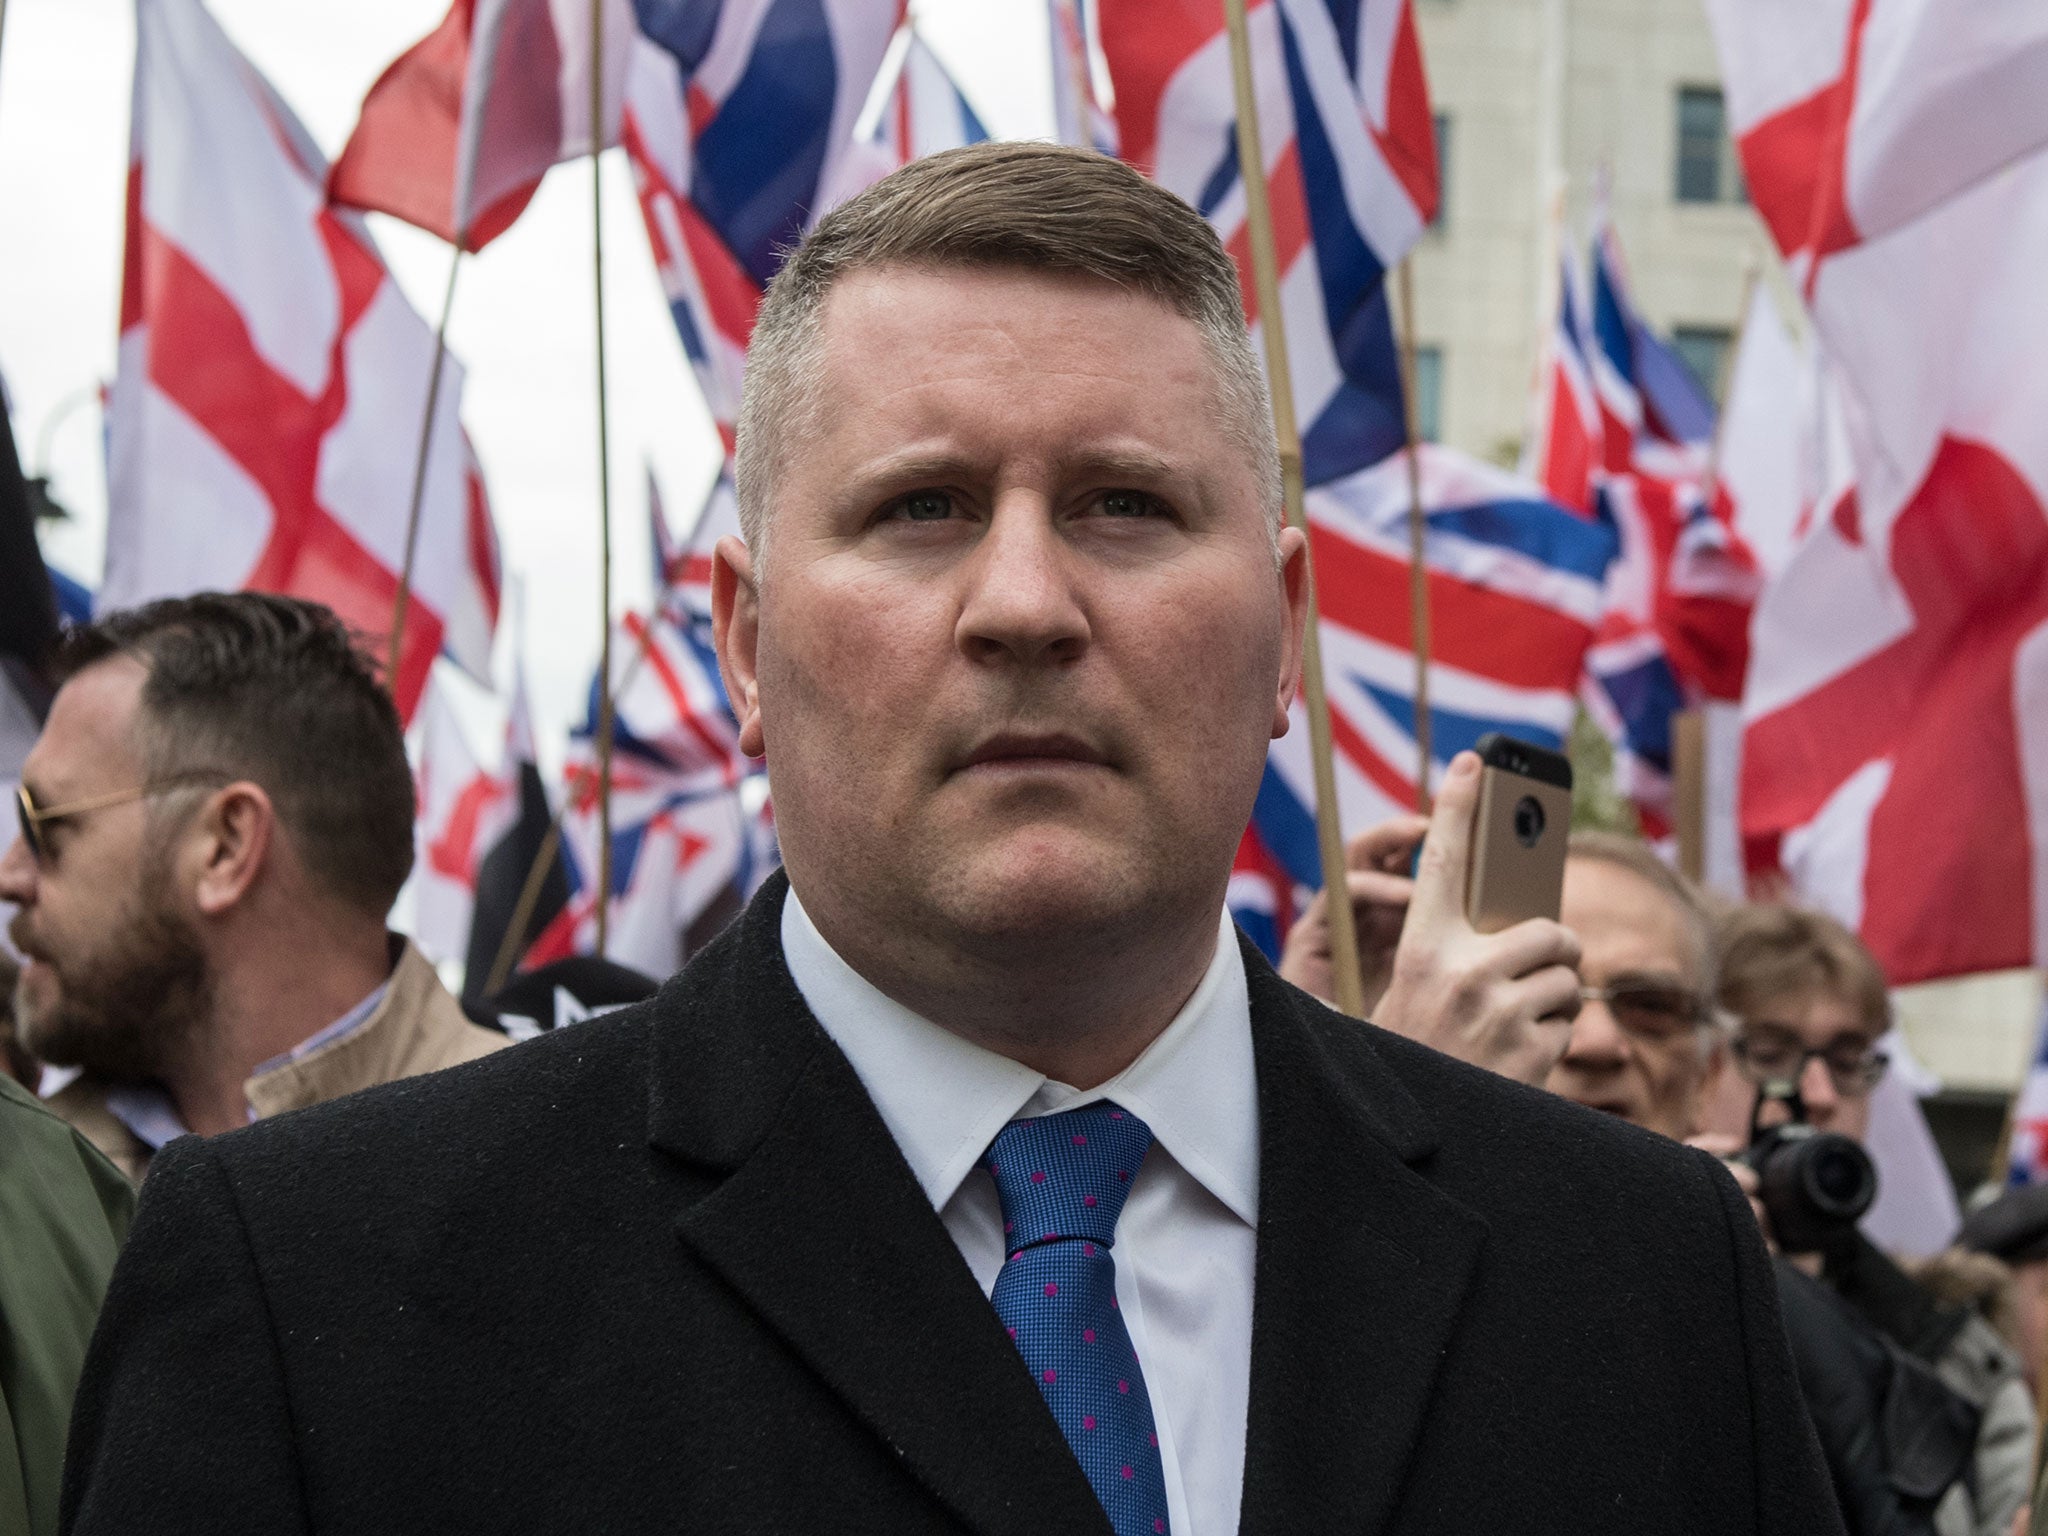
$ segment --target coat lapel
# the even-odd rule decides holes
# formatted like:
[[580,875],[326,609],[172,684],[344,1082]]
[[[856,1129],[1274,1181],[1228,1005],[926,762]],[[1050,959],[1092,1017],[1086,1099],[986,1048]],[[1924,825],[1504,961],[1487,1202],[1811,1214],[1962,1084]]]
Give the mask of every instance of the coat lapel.
[[1256,953],[1247,951],[1261,1121],[1260,1213],[1242,1531],[1250,1536],[1318,1530],[1370,1533],[1386,1529],[1418,1442],[1439,1366],[1456,1326],[1486,1229],[1481,1217],[1438,1191],[1416,1169],[1435,1149],[1429,1121],[1373,1050],[1367,1027],[1325,1012],[1312,1026],[1309,1003],[1279,981]]
[[778,931],[785,883],[780,875],[670,995],[680,1006],[657,1022],[650,1138],[661,1149],[724,1179],[681,1211],[677,1225],[682,1244],[720,1275],[937,1497],[973,1529],[992,1535],[1108,1531],[1101,1509],[1015,1349],[846,1060],[811,1017],[782,960]]

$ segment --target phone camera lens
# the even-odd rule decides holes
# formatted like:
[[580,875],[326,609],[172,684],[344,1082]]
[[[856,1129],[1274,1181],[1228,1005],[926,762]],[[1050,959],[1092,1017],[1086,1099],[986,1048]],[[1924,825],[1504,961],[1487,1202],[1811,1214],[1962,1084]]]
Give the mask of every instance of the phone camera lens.
[[1540,803],[1534,797],[1524,796],[1516,804],[1513,814],[1514,832],[1519,842],[1526,847],[1533,847],[1541,838],[1546,826],[1546,816]]

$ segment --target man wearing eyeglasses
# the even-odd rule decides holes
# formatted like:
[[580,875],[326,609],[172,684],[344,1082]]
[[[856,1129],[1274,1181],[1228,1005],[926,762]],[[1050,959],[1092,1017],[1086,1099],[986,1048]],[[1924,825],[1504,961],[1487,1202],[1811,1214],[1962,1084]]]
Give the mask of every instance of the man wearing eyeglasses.
[[70,634],[59,660],[67,675],[24,767],[15,807],[18,834],[0,859],[0,900],[17,907],[8,932],[26,960],[16,987],[17,1032],[28,1051],[59,1072],[41,1084],[52,1106],[139,1183],[162,1144],[188,1131],[209,1135],[369,1086],[472,1059],[509,1042],[468,1022],[420,952],[386,932],[385,916],[413,861],[413,797],[396,710],[336,615],[316,604],[245,592],[173,599],[110,615]]
[[[1731,911],[1719,925],[1721,1004],[1736,1021],[1725,1064],[1707,1090],[1702,1114],[1704,1129],[1730,1146],[1747,1143],[1755,1131],[1798,1115],[1814,1127],[1862,1141],[1869,1125],[1870,1095],[1889,1064],[1878,1043],[1891,1026],[1886,981],[1874,958],[1849,931],[1827,916],[1786,906],[1753,904]],[[1858,1232],[1817,1261],[1821,1279],[1906,1354],[1931,1367],[1949,1387],[1981,1410],[1972,1477],[1952,1488],[1935,1513],[1939,1536],[2004,1536],[2029,1493],[2034,1415],[2018,1359],[1987,1322],[1969,1309],[1941,1306]]]
[[1560,918],[1581,944],[1582,1002],[1560,1059],[1545,1081],[1551,1092],[1680,1141],[1697,1133],[1701,1094],[1718,1064],[1724,1043],[1714,1021],[1715,943],[1711,918],[1696,891],[1640,841],[1611,834],[1581,831],[1570,841]]

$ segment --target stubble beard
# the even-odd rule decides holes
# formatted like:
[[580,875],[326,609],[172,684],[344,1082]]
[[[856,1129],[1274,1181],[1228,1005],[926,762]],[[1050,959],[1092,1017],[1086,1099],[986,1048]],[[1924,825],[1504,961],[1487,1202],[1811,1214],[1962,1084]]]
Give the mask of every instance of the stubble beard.
[[130,914],[109,934],[97,952],[66,960],[44,959],[57,984],[54,1000],[32,998],[26,974],[16,985],[15,1014],[20,1042],[40,1060],[52,1066],[78,1068],[103,1079],[119,1081],[161,1080],[173,1064],[184,1059],[211,1011],[214,984],[194,929],[170,903],[167,861],[152,858],[142,871]]

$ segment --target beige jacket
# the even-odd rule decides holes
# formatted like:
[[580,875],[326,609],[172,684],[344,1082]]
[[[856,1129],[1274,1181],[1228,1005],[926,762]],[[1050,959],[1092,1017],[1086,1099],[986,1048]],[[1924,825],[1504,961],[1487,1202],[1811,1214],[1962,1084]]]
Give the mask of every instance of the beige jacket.
[[[364,1088],[449,1067],[486,1055],[511,1043],[506,1036],[472,1023],[439,979],[430,962],[409,940],[405,942],[382,1001],[360,1027],[304,1056],[251,1077],[245,1085],[246,1098],[259,1119],[341,1097]],[[105,1084],[87,1075],[76,1080],[46,1101],[49,1107],[71,1123],[137,1184],[146,1174],[153,1150],[107,1107]]]

